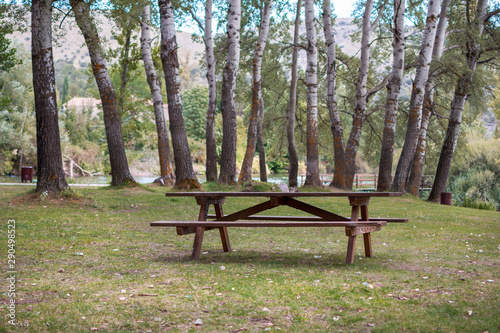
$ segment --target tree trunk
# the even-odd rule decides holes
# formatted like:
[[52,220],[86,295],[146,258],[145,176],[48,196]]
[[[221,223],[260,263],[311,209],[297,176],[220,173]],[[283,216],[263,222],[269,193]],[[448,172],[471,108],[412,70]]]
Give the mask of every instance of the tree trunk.
[[181,84],[179,73],[179,67],[177,51],[178,47],[176,40],[176,35],[174,19],[174,14],[171,0],[159,0],[161,32],[161,59],[165,77],[168,103],[168,109],[170,121],[170,128],[174,157],[176,181],[175,187],[181,189],[201,189],[201,185],[196,178],[193,168],[191,158],[184,122],[182,111]]
[[125,36],[125,42],[124,47],[120,54],[121,62],[121,84],[119,89],[119,93],[117,97],[118,103],[117,101],[120,116],[123,116],[125,112],[124,107],[126,90],[128,82],[128,69],[130,61],[130,54],[131,38],[132,30],[130,27],[126,27]]
[[262,108],[260,104],[262,100],[262,78],[261,74],[262,60],[263,55],[267,41],[269,28],[272,0],[268,0],[262,12],[260,32],[255,51],[253,61],[253,73],[252,96],[252,102],[247,135],[247,146],[238,181],[239,184],[252,180],[251,179],[252,166],[256,148],[257,135],[257,131],[259,120],[259,114]]
[[121,128],[121,122],[117,107],[117,103],[116,94],[107,70],[104,52],[101,47],[99,38],[96,27],[90,15],[90,5],[82,1],[74,0],[69,0],[77,23],[85,39],[86,44],[88,48],[94,75],[99,91],[102,103],[103,112],[108,149],[110,158],[111,174],[112,178],[111,185],[118,185],[125,182],[136,183],[130,173],[123,143]]
[[204,36],[207,70],[208,92],[208,104],[206,122],[206,152],[207,156],[206,165],[206,175],[207,181],[217,181],[217,157],[215,135],[215,120],[217,104],[217,92],[215,66],[216,61],[214,55],[212,31],[212,6],[213,0],[207,0],[205,6],[205,19]]
[[370,37],[372,29],[370,19],[373,6],[373,0],[367,0],[365,6],[365,11],[363,16],[360,58],[360,66],[356,86],[356,101],[353,120],[352,127],[346,146],[345,153],[346,159],[345,184],[348,189],[352,189],[353,180],[356,169],[356,156],[362,131],[366,116],[365,114],[367,101],[367,82],[369,66],[370,52]]
[[345,187],[345,156],[343,140],[343,131],[337,104],[336,95],[336,65],[335,42],[332,30],[331,5],[330,0],[323,0],[323,23],[326,46],[327,58],[327,79],[327,104],[329,112],[331,132],[333,137],[334,159],[334,172],[332,181],[330,185],[332,187],[344,189]]
[[52,48],[52,0],[32,0],[32,59],[33,85],[35,101],[37,149],[37,162],[38,174],[36,192],[57,193],[69,188],[63,170],[58,121],[57,101]]
[[163,106],[163,100],[161,92],[161,84],[155,69],[151,53],[151,42],[149,22],[150,20],[150,9],[149,5],[144,6],[141,24],[141,51],[147,79],[150,89],[152,97],[156,124],[158,139],[158,148],[160,168],[160,178],[154,181],[163,184],[172,182],[175,178],[171,162],[168,134]]
[[[434,108],[433,96],[434,90],[434,75],[430,75],[426,84],[422,109],[422,119],[417,147],[413,161],[411,165],[410,177],[407,186],[407,192],[415,196],[419,195],[420,186],[425,158],[426,146],[427,130]],[[446,30],[448,18],[447,14],[448,4],[448,0],[443,0],[441,7],[440,17],[436,32],[432,58],[434,60],[440,60],[443,51],[445,38],[446,38]]]
[[298,74],[297,76],[298,45],[300,22],[300,16],[302,1],[298,0],[297,3],[294,33],[291,70],[291,78],[289,96],[287,130],[287,143],[289,159],[289,163],[288,188],[294,188],[298,187],[297,179],[298,177],[298,156],[295,141],[295,119],[297,99],[297,88]]
[[392,178],[392,169],[393,155],[398,105],[399,95],[403,76],[404,64],[405,41],[404,24],[405,0],[396,0],[394,3],[394,17],[393,40],[393,58],[392,71],[387,86],[387,99],[385,109],[385,117],[381,151],[379,166],[379,170],[377,191],[386,191],[390,189]]
[[467,68],[459,78],[451,104],[451,108],[448,126],[441,152],[434,181],[428,200],[432,202],[438,202],[440,198],[440,193],[444,191],[446,187],[450,167],[458,139],[463,110],[474,74],[481,52],[479,42],[481,38],[484,27],[484,19],[487,7],[488,0],[478,0],[474,22],[472,22],[473,27],[467,27],[471,30],[467,33],[468,39],[465,43],[465,59]]
[[267,176],[266,157],[264,143],[262,133],[262,129],[265,113],[265,108],[263,98],[260,103],[260,110],[258,118],[259,118],[257,129],[257,146],[259,153],[259,163],[260,177],[260,181],[267,182]]
[[439,1],[429,1],[426,22],[422,38],[415,76],[412,89],[407,127],[404,144],[402,150],[398,163],[392,186],[392,191],[404,192],[406,189],[409,167],[414,157],[420,131],[422,107],[426,83],[428,78],[429,68],[432,58],[432,54],[436,31],[436,25],[439,8]]
[[304,185],[313,187],[322,186],[319,175],[318,131],[318,117],[317,94],[317,65],[318,61],[317,48],[317,37],[315,25],[314,4],[314,0],[305,0],[305,13],[306,25],[307,45],[306,49],[307,53],[306,82],[307,88],[307,116],[306,139],[306,179]]
[[223,119],[223,135],[219,181],[218,182],[224,184],[235,184],[236,168],[236,150],[237,130],[235,104],[235,92],[237,75],[239,66],[240,50],[241,0],[230,0],[229,6],[227,26],[228,52],[226,65],[223,71],[223,76],[221,102],[221,111]]

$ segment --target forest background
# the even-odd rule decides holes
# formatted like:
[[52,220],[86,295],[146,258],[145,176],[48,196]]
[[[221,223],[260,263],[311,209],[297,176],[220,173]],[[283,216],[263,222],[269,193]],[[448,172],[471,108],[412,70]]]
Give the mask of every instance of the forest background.
[[[67,173],[76,163],[75,174],[110,174],[108,150],[98,92],[89,63],[88,51],[71,15],[55,15],[53,26],[55,68],[63,160]],[[121,16],[113,10],[113,5],[96,5],[92,12],[99,28],[105,49],[111,78],[116,89],[124,143],[132,175],[158,175],[159,169],[155,122],[151,97],[140,54],[140,22],[129,15],[134,4],[116,2],[116,8],[121,8]],[[464,111],[459,139],[450,173],[448,189],[454,193],[456,203],[467,206],[492,208],[500,203],[500,134],[498,126],[500,115],[500,79],[497,55],[477,69]],[[0,174],[18,174],[22,165],[36,166],[36,134],[30,47],[31,41],[29,27],[17,24],[8,15],[7,6],[2,5],[2,52],[15,54],[13,64],[0,69]],[[294,3],[283,2],[274,12],[262,64],[262,91],[265,108],[265,116],[262,129],[268,173],[284,173],[289,169],[286,137],[289,81],[293,41]],[[197,173],[203,173],[206,161],[205,138],[205,122],[208,96],[203,41],[199,33],[177,32],[184,119],[192,158]],[[333,22],[337,47],[337,99],[346,142],[352,119],[355,102],[355,86],[359,60],[361,31],[360,26],[365,3],[360,2],[355,6],[352,19],[338,18]],[[236,164],[241,166],[245,153],[247,127],[252,101],[251,81],[254,46],[258,36],[259,19],[262,3],[249,0],[243,13],[241,36],[241,53],[236,90],[237,137]],[[447,116],[455,87],[454,72],[460,68],[451,49],[449,56],[443,58],[446,70],[441,71],[436,88],[435,112],[429,123],[426,156],[423,174],[434,175],[448,122]],[[387,98],[385,89],[381,89],[370,101],[356,160],[356,172],[361,173],[377,173],[384,122],[383,106]],[[318,138],[321,173],[333,173],[334,162],[326,95],[326,52],[323,35],[319,33]],[[369,82],[379,82],[391,70],[392,12],[386,11],[382,16],[372,37]],[[306,66],[306,32],[303,24],[300,30],[299,73],[295,134],[301,173],[305,173],[307,112],[305,72]],[[410,1],[406,14],[406,36],[405,63],[410,64],[416,60],[425,23],[426,2]],[[392,164],[394,171],[405,139],[414,71],[405,71],[401,90]],[[215,42],[219,95],[226,48],[225,27],[227,8],[221,5],[214,13],[218,20]],[[189,10],[179,2],[175,9],[177,27],[197,29]],[[162,76],[158,30],[151,46],[157,72]],[[222,146],[222,117],[218,109],[215,122],[218,157]],[[258,173],[259,159],[256,155],[252,172]],[[322,23],[318,13],[316,24],[320,32]],[[492,19],[498,24],[498,15]],[[198,14],[201,7],[193,9]]]

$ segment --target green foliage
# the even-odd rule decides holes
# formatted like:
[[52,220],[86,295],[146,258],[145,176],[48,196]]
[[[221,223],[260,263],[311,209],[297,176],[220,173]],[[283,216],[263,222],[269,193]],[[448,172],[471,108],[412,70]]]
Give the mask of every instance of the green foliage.
[[202,141],[205,140],[206,116],[208,104],[208,87],[196,86],[183,93],[183,112],[187,136],[196,140]]
[[459,153],[455,157],[454,163],[450,171],[450,187],[453,194],[455,203],[460,206],[491,209],[496,205],[500,204],[500,139],[485,139],[482,132],[476,127],[472,127],[467,134],[467,146]]

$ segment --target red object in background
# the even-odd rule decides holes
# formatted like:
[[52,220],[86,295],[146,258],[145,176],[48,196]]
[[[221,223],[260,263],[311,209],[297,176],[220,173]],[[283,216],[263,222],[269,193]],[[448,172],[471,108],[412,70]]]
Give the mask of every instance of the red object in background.
[[22,182],[33,182],[33,168],[31,167],[22,167],[21,170],[21,178]]
[[442,192],[441,195],[440,199],[440,203],[443,205],[452,205],[452,193],[450,192]]

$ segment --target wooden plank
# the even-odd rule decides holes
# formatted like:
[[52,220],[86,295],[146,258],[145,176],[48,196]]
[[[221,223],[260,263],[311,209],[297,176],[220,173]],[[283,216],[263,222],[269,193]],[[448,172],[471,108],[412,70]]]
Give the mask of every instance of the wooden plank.
[[196,228],[195,238],[194,240],[193,249],[191,257],[192,260],[197,260],[200,258],[201,252],[201,247],[202,245],[205,228],[202,226]]
[[234,197],[393,197],[402,196],[402,192],[168,192],[164,194],[168,197],[209,197],[213,198]]
[[348,244],[346,258],[346,262],[347,264],[351,264],[354,262],[355,246],[356,241],[356,237],[355,235],[353,236],[349,236],[348,240]]
[[217,218],[218,221],[233,221],[242,219],[246,219],[248,216],[253,215],[272,208],[276,207],[276,204],[275,204],[270,200],[243,210],[221,217],[222,218]]
[[356,222],[348,221],[306,221],[302,222],[298,221],[157,221],[150,223],[150,226],[155,227],[180,226],[185,226],[198,227],[203,226],[207,228],[234,227],[350,227],[354,228],[359,227],[361,228],[366,227],[379,227],[387,225],[385,221],[372,222],[370,221],[360,221]]
[[[322,221],[329,220],[320,217],[314,216],[280,216],[258,215],[251,215],[245,218],[247,220],[268,220],[291,221]],[[369,218],[369,221],[376,222],[381,221],[385,221],[388,223],[407,223],[409,219],[397,218]],[[214,219],[218,217],[214,214],[208,214],[206,219]]]
[[285,204],[291,207],[322,218],[326,220],[344,221],[348,221],[349,219],[338,215],[317,207],[311,205],[291,198],[287,198]]

